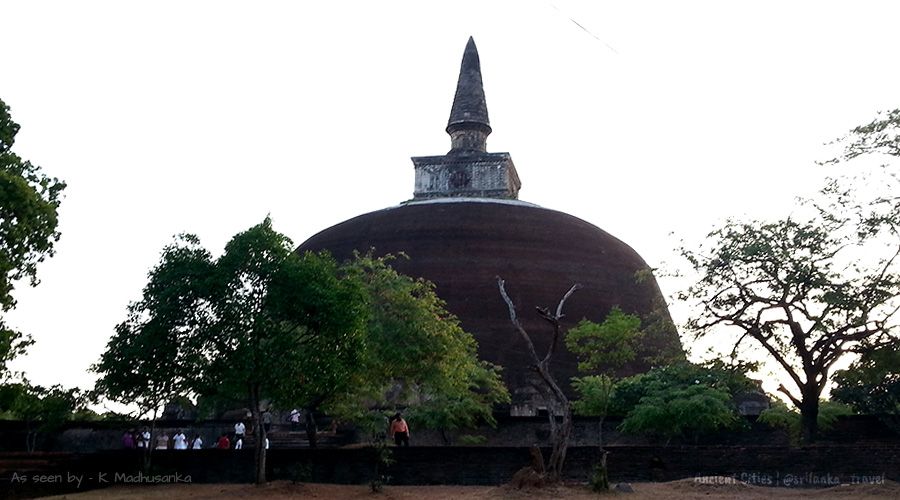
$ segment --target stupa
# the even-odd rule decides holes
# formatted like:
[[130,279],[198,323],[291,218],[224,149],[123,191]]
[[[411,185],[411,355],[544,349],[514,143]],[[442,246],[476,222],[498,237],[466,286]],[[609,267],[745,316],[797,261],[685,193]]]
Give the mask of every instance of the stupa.
[[[319,232],[300,245],[298,251],[329,250],[338,260],[351,259],[353,252],[374,249],[376,254],[404,253],[410,258],[394,260],[397,271],[434,282],[437,293],[479,343],[479,356],[503,367],[504,377],[514,400],[510,413],[529,416],[545,405],[535,386],[535,375],[525,346],[510,323],[506,306],[497,289],[496,276],[502,277],[539,352],[544,352],[551,338],[549,327],[533,310],[537,306],[554,308],[573,282],[583,285],[566,303],[564,325],[570,328],[583,318],[601,322],[614,306],[640,316],[646,329],[638,359],[620,369],[621,376],[646,371],[650,364],[684,357],[682,347],[657,284],[644,260],[628,245],[599,228],[573,216],[518,200],[521,183],[510,153],[487,153],[486,140],[491,131],[475,41],[470,37],[463,56],[459,78],[446,132],[451,136],[451,149],[446,155],[413,157],[415,180],[413,198],[396,206],[361,215]],[[577,359],[561,345],[552,368],[559,382],[568,389],[568,380],[577,374]]]

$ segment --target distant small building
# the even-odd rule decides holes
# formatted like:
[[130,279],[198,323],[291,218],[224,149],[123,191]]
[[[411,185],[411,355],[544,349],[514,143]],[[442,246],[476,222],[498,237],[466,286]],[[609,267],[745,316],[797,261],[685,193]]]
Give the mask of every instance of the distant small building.
[[[410,258],[393,261],[398,271],[435,282],[438,294],[479,344],[479,356],[500,366],[513,397],[512,414],[533,414],[544,405],[540,394],[533,387],[534,374],[526,348],[511,326],[505,304],[497,291],[496,276],[504,278],[526,329],[531,333],[537,349],[543,353],[550,340],[547,324],[533,312],[535,306],[554,307],[574,282],[583,286],[566,304],[564,325],[569,328],[583,318],[601,322],[614,306],[639,315],[647,327],[639,359],[620,370],[623,376],[649,370],[648,357],[658,362],[685,358],[682,347],[657,284],[644,260],[628,245],[600,229],[576,217],[518,200],[521,182],[509,153],[488,153],[485,142],[491,131],[482,81],[480,62],[474,41],[470,37],[464,53],[459,79],[446,131],[451,137],[451,149],[446,155],[414,157],[415,179],[413,198],[397,206],[358,216],[318,233],[302,244],[297,251],[328,250],[338,259],[349,259],[355,249],[364,252],[374,247],[377,254],[405,252]],[[576,374],[576,358],[561,345],[553,368],[560,383],[570,392],[567,381]]]

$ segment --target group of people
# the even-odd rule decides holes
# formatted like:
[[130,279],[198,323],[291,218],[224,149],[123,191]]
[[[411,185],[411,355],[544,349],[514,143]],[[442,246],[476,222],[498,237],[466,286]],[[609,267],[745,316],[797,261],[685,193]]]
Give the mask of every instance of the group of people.
[[[154,449],[160,450],[167,449],[184,450],[189,449],[202,449],[205,443],[198,432],[189,443],[187,435],[179,428],[171,438],[163,429],[156,437],[156,445]],[[149,429],[145,427],[138,431],[131,429],[125,431],[122,436],[122,446],[127,449],[147,449],[152,447],[152,437]],[[242,449],[246,430],[245,424],[240,420],[234,426],[233,441],[229,438],[227,433],[223,433],[219,440],[211,447],[221,449]],[[266,438],[266,446],[268,449],[268,438]]]
[[[246,430],[246,425],[242,422],[237,422],[234,427],[234,433],[229,438],[229,433],[222,433],[213,447],[217,449],[221,449],[225,450],[230,449],[241,450],[243,446]],[[269,450],[269,440],[267,436],[265,439],[265,448]]]
[[[155,449],[173,449],[177,450],[196,449],[203,449],[204,443],[200,435],[196,433],[190,441],[182,430],[178,429],[174,435],[170,438],[163,429],[157,436]],[[247,429],[242,420],[234,424],[234,430],[230,437],[228,433],[222,433],[212,447],[218,449],[242,449]],[[410,435],[409,427],[401,413],[397,412],[390,418],[388,428],[388,436],[393,439],[396,445],[408,447]],[[152,446],[151,431],[145,427],[138,431],[131,429],[124,432],[122,438],[122,446],[127,449],[147,449]],[[289,415],[289,420],[294,428],[298,427],[301,419],[301,412],[295,408]],[[272,418],[270,412],[266,411],[263,415],[263,424],[267,434],[271,428]],[[268,436],[265,440],[265,448],[269,449],[269,441]]]
[[[157,435],[155,449],[168,449],[185,450],[189,448],[196,449],[201,449],[203,446],[203,441],[199,434],[195,434],[195,437],[189,443],[187,437],[181,429],[178,429],[174,436],[170,437],[163,431]],[[125,449],[147,449],[152,447],[151,434],[148,428],[144,427],[139,432],[134,429],[130,429],[124,432],[122,438],[122,444]]]

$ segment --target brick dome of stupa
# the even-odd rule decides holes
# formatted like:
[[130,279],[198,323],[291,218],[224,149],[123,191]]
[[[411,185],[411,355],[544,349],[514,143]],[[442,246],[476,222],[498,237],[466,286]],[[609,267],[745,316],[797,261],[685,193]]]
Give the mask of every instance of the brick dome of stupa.
[[[515,405],[533,408],[541,404],[529,380],[535,376],[526,348],[510,323],[506,306],[498,292],[496,277],[501,275],[539,352],[544,352],[550,339],[548,324],[533,312],[536,306],[553,308],[574,282],[583,285],[566,303],[564,325],[571,328],[583,317],[600,322],[614,306],[639,315],[648,328],[638,360],[620,370],[624,375],[648,370],[647,357],[670,358],[684,357],[681,345],[656,282],[643,259],[625,243],[597,227],[574,216],[518,200],[519,178],[509,153],[486,153],[485,138],[491,133],[482,85],[480,64],[473,40],[468,40],[447,132],[451,135],[452,149],[447,155],[412,158],[415,166],[414,198],[400,205],[361,215],[324,230],[304,242],[297,250],[328,250],[339,260],[352,258],[354,250],[365,252],[374,247],[376,254],[405,253],[410,259],[396,259],[393,265],[398,271],[435,282],[437,294],[446,302],[448,310],[457,315],[464,329],[476,337],[480,357],[501,366]],[[576,358],[561,345],[553,367],[559,382],[567,387],[569,378],[576,375]]]

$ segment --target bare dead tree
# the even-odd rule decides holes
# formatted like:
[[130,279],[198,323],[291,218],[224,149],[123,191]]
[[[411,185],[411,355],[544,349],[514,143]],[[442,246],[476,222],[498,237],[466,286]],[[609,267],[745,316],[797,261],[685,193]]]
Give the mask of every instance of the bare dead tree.
[[539,375],[546,388],[546,392],[551,396],[560,415],[552,408],[548,410],[551,433],[552,452],[545,468],[548,482],[555,482],[560,479],[566,456],[567,448],[573,426],[571,405],[567,397],[555,380],[550,370],[550,364],[560,339],[560,320],[564,317],[563,310],[564,304],[575,291],[582,287],[578,284],[574,284],[565,294],[559,302],[554,312],[546,308],[536,307],[537,313],[553,327],[553,338],[544,356],[539,356],[530,335],[524,328],[518,318],[515,306],[505,289],[505,281],[497,276],[497,281],[500,294],[508,307],[510,319],[519,334],[522,338],[534,363],[532,367]]

